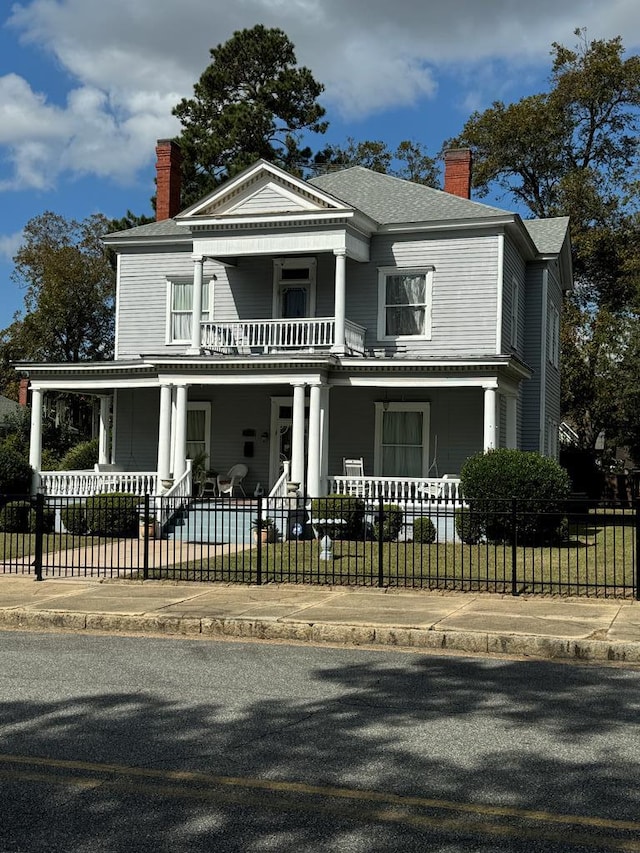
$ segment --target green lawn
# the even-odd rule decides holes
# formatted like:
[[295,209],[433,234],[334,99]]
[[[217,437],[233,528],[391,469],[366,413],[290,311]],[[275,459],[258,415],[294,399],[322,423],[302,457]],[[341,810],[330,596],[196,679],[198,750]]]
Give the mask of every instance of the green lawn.
[[[320,547],[317,541],[293,541],[261,545],[260,555],[256,546],[239,550],[204,544],[196,561],[179,562],[171,541],[163,540],[151,561],[149,577],[234,582],[276,582],[390,586],[414,588],[480,590],[511,593],[514,567],[516,591],[573,594],[633,595],[635,586],[635,519],[630,513],[613,520],[600,513],[570,525],[568,541],[548,547],[517,547],[514,551],[509,544],[424,544],[395,542],[379,544],[374,541],[334,541],[332,561],[320,560]],[[0,534],[0,557],[7,570],[25,568],[35,552],[35,534]],[[77,548],[81,553],[72,563],[79,569],[84,568],[81,549],[119,541],[48,533],[43,538],[43,552],[48,553]],[[126,540],[131,559],[142,561],[142,540]],[[118,556],[110,559],[110,570],[118,572]],[[91,572],[88,559],[85,571]]]
[[[635,554],[634,528],[630,526],[606,527],[582,525],[571,530],[569,540],[559,545],[544,547],[517,547],[514,552],[509,544],[449,544],[383,543],[381,552],[377,542],[334,541],[334,560],[321,561],[319,543],[293,541],[261,546],[260,580],[264,582],[377,585],[441,589],[485,590],[511,593],[515,555],[516,591],[521,592],[542,592],[566,594],[595,594],[597,585],[600,594],[633,595]],[[247,582],[258,582],[258,549],[254,547],[243,551],[223,554],[150,572],[149,576]]]

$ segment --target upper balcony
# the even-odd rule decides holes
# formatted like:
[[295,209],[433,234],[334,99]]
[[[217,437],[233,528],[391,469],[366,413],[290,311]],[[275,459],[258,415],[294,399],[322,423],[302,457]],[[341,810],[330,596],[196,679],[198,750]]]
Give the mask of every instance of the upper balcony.
[[337,349],[340,334],[336,335],[336,317],[316,317],[296,319],[257,319],[226,322],[207,321],[200,324],[200,349],[206,353],[241,355],[305,352],[338,352],[349,355],[365,355],[365,328],[344,318],[344,345]]

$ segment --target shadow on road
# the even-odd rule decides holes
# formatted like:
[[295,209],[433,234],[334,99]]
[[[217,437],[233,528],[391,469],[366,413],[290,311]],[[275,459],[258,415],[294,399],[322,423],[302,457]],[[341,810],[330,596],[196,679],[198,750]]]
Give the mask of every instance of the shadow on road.
[[[633,671],[526,662],[436,657],[363,651],[120,638],[58,637],[46,652],[38,635],[20,635],[30,681],[17,695],[15,648],[1,678],[15,697],[0,704],[0,779],[4,817],[0,824],[0,851],[364,850],[573,850],[567,839],[584,837],[584,849],[622,849],[611,845],[630,834],[614,821],[636,822],[640,813],[639,778],[638,679]],[[545,820],[522,814],[523,809],[558,815],[599,816],[599,824]],[[11,635],[3,633],[0,658],[7,649]]]

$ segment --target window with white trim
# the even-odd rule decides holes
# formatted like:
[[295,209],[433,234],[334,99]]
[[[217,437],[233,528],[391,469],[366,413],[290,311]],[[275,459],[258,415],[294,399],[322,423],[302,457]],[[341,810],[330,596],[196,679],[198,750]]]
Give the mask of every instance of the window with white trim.
[[[168,318],[167,343],[191,343],[193,298],[193,280],[184,280],[173,280],[169,282],[168,303]],[[209,281],[202,281],[202,306],[201,321],[206,321],[210,319],[210,294],[211,290]]]
[[431,339],[431,329],[433,267],[409,268],[383,267],[379,271],[378,340],[395,340],[409,338]]
[[559,312],[557,308],[553,303],[549,303],[547,323],[547,332],[548,360],[556,369],[559,365]]
[[517,349],[518,345],[518,327],[519,305],[519,287],[518,282],[515,276],[512,277],[511,294],[511,314],[510,337],[510,344],[513,349]]
[[186,442],[187,458],[203,462],[205,467],[209,467],[211,426],[211,402],[188,402],[187,407],[187,418],[186,427],[187,431]]
[[375,402],[375,441],[374,464],[375,474],[379,476],[416,477],[427,476],[429,465],[429,420],[430,404],[415,402]]

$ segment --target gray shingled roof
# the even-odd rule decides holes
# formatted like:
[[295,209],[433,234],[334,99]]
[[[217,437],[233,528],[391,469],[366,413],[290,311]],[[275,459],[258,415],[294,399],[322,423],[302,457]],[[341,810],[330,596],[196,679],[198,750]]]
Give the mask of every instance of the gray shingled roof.
[[[452,194],[367,169],[360,165],[310,179],[308,183],[327,193],[346,205],[362,212],[380,225],[436,221],[479,220],[501,216],[513,216],[512,212],[459,197]],[[523,224],[541,255],[560,252],[567,232],[568,217],[558,217],[550,219],[523,220]],[[189,229],[184,225],[178,225],[173,218],[106,235],[105,240],[115,237],[127,239],[142,238],[189,238]]]
[[544,255],[551,254],[556,254],[561,251],[569,226],[569,217],[553,217],[555,218],[524,220],[523,223],[530,235],[539,252]]
[[330,173],[311,179],[309,183],[334,196],[344,203],[359,210],[380,224],[385,225],[414,222],[479,219],[508,215],[512,212],[458,197],[452,194],[367,169],[358,165],[344,170]]
[[104,239],[107,240],[112,237],[124,238],[143,237],[163,237],[167,236],[174,237],[190,237],[190,231],[184,226],[180,226],[172,219],[167,219],[158,222],[154,222],[129,229],[105,235]]

